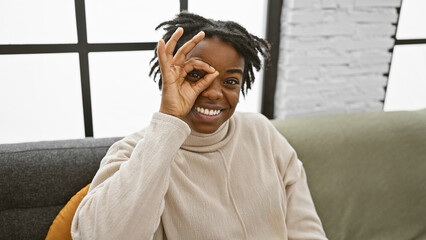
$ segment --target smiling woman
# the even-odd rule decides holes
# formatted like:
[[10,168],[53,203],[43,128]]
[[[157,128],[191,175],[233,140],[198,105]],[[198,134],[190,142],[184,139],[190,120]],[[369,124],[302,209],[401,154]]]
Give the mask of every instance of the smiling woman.
[[[191,110],[183,120],[194,130],[201,133],[212,133],[218,129],[223,123],[231,117],[234,112],[239,100],[239,94],[241,87],[244,65],[244,60],[232,46],[216,38],[205,39],[195,46],[187,56],[188,61],[194,60],[201,61],[206,63],[217,71],[218,75],[208,87],[197,97]],[[193,82],[194,78],[189,73],[185,80]],[[201,75],[196,78],[196,82],[203,78]]]
[[216,21],[182,11],[175,19],[161,24],[167,32],[158,43],[151,73],[159,77],[159,85],[162,90],[160,110],[153,115],[150,124],[144,129],[128,136],[112,145],[104,158],[87,194],[76,211],[71,230],[73,239],[272,239],[327,239],[310,195],[303,166],[292,147],[272,125],[270,121],[260,114],[235,112],[241,91],[244,95],[254,81],[253,68],[260,69],[260,55],[268,57],[269,46],[266,41],[249,33],[241,25],[228,21]]

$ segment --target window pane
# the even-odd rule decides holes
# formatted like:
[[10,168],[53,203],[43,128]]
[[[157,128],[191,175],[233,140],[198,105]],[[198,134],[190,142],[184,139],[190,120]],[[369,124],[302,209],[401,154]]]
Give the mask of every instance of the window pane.
[[397,39],[409,39],[422,38],[426,38],[426,27],[425,29],[426,23],[426,0],[403,0],[402,3],[401,11],[398,24]]
[[29,44],[52,43],[77,43],[77,37],[75,15],[75,8],[73,0],[63,0],[59,1],[55,0],[6,0],[0,2],[0,44]]
[[[238,0],[234,1],[224,0],[216,0],[213,5],[212,2],[207,0],[188,0],[188,11],[199,14],[205,17],[217,20],[231,20],[237,22],[247,29],[251,33],[261,37],[265,37],[266,25],[267,0]],[[237,107],[238,111],[260,112],[261,102],[261,93],[263,77],[263,71],[255,74],[256,79],[255,83],[249,91],[245,99],[241,96],[240,102]],[[235,12],[237,8],[239,12]]]
[[413,110],[426,108],[426,44],[417,45],[405,45],[395,46],[387,90],[384,108],[385,111],[406,110]]
[[22,55],[0,55],[0,110],[1,114],[0,123],[0,143],[79,138],[84,137],[84,125],[83,120],[81,88],[79,71],[78,54],[71,53],[69,54],[44,54]]
[[155,42],[159,40],[161,36],[161,31],[154,31],[155,27],[163,21],[167,20],[175,15],[179,12],[179,0],[173,0],[152,1],[142,0],[86,0],[87,29],[88,33],[88,43],[95,43],[128,42]]
[[155,82],[148,76],[149,70],[149,62],[153,55],[153,51],[134,51],[126,52],[89,53],[92,98],[92,102],[94,133],[94,137],[124,136],[137,131],[148,125],[153,113],[159,110],[160,102],[160,92]]

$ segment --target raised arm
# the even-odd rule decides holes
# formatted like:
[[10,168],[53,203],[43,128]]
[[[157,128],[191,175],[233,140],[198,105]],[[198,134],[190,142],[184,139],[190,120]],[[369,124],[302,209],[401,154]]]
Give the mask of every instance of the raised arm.
[[145,129],[143,139],[140,133],[129,136],[113,145],[105,156],[88,193],[79,206],[74,216],[71,233],[74,239],[151,239],[160,224],[160,218],[164,208],[164,198],[169,182],[170,166],[178,150],[190,132],[189,127],[181,120],[159,113],[155,113],[149,127]]
[[[186,55],[205,37],[202,31],[183,45],[173,57],[173,52],[179,39],[182,35],[183,29],[179,28],[167,43],[160,39],[158,45],[158,53],[163,81],[163,89],[161,105],[159,113],[155,113],[150,124],[144,131],[129,136],[113,145],[103,160],[87,195],[80,204],[75,214],[71,230],[73,239],[152,239],[160,223],[161,216],[164,209],[164,198],[169,184],[170,166],[182,144],[190,133],[190,127],[182,120],[190,110],[198,94],[205,89],[218,74],[214,69],[204,62],[197,60],[186,61]],[[196,82],[190,82],[186,80],[186,74],[194,69],[205,71],[205,76]]]

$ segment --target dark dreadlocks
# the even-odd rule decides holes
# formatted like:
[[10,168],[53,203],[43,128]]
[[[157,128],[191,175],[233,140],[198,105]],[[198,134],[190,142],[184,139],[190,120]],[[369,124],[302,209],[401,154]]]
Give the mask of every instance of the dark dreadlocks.
[[[181,12],[172,20],[164,22],[157,26],[156,30],[162,27],[166,32],[163,37],[166,44],[178,27],[182,27],[184,30],[183,36],[179,40],[174,51],[173,55],[176,54],[177,50],[186,42],[190,40],[194,36],[201,31],[205,31],[205,38],[212,38],[216,37],[222,41],[227,43],[234,47],[239,54],[244,58],[245,63],[241,91],[244,96],[251,87],[255,79],[253,71],[253,66],[258,72],[261,67],[261,61],[258,55],[259,52],[268,61],[270,47],[267,41],[251,34],[243,27],[237,23],[230,21],[218,21],[210,19],[207,19],[198,15],[185,12]],[[162,78],[160,70],[159,63],[157,56],[157,49],[155,49],[155,54],[151,61],[152,67],[150,71],[149,76],[153,75],[154,81],[159,78],[158,83],[160,90],[162,86]]]

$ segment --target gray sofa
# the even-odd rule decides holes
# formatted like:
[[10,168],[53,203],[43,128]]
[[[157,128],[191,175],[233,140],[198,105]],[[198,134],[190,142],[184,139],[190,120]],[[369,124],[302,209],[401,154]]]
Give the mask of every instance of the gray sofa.
[[99,166],[100,161],[111,144],[119,138],[99,139],[88,139],[37,142],[14,144],[6,144],[0,145],[0,239],[9,240],[31,240],[44,239],[55,217],[72,196],[79,190],[90,183]]
[[[329,239],[365,240],[372,239],[426,239],[426,110],[421,111],[381,113],[353,114],[273,121],[278,130],[285,135],[296,150],[306,169],[311,192],[317,209]],[[86,139],[0,145],[0,239],[44,239],[53,220],[65,203],[79,190],[91,181],[108,147],[120,138]]]

